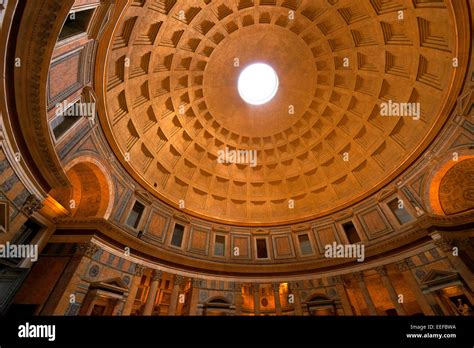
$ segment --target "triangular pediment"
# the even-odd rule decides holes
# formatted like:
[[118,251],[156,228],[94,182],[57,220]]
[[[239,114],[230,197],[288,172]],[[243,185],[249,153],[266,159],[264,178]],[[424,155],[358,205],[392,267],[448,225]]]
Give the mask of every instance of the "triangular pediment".
[[421,195],[422,185],[425,175],[421,174],[419,178],[417,178],[414,182],[410,184],[410,187],[413,188],[418,195],[419,196]]
[[292,227],[292,231],[294,232],[298,232],[308,230],[310,229],[310,225],[306,224],[299,224],[301,225],[294,226]]
[[451,281],[454,279],[458,278],[458,274],[455,272],[446,271],[442,270],[430,270],[423,278],[421,281],[422,284],[426,284],[436,282],[436,283],[446,281]]
[[98,282],[91,283],[90,289],[94,289],[113,290],[113,291],[126,292],[128,291],[128,285],[120,278],[113,278],[111,279],[110,279]]
[[150,204],[152,203],[153,199],[152,195],[149,192],[141,190],[136,190],[135,193],[137,196],[147,203]]
[[471,109],[474,102],[474,94],[471,89],[465,92],[467,93],[465,93],[458,97],[458,113],[463,116],[468,115]]
[[382,189],[378,192],[378,193],[376,197],[377,201],[381,201],[390,196],[396,193],[397,191],[396,187],[390,187]]
[[174,214],[175,221],[176,220],[180,220],[182,222],[186,223],[190,223],[191,221],[187,215],[181,213],[178,213]]

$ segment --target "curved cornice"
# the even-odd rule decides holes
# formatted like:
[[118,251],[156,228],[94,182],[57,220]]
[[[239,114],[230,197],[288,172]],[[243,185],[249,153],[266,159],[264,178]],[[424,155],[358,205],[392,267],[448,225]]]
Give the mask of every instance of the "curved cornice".
[[[278,276],[288,276],[306,274],[316,274],[320,272],[342,268],[353,267],[360,264],[354,260],[321,258],[304,261],[300,260],[293,262],[272,260],[270,263],[241,261],[234,260],[226,262],[220,260],[212,261],[208,259],[195,258],[158,247],[137,238],[109,221],[98,218],[93,219],[67,218],[58,220],[58,230],[55,235],[59,236],[64,235],[71,236],[92,235],[96,234],[118,249],[130,248],[132,254],[159,265],[165,265],[202,274],[234,276],[240,277],[249,276],[267,277]],[[425,215],[403,232],[382,241],[369,245],[365,251],[366,257],[364,263],[395,253],[415,245],[425,242],[429,232],[433,230],[456,226],[462,229],[470,229],[474,223],[474,211],[442,218],[432,215]]]
[[75,0],[45,0],[43,1],[27,1],[19,31],[16,49],[16,57],[20,59],[21,65],[15,68],[15,86],[16,106],[22,133],[32,158],[35,162],[44,178],[50,187],[68,186],[68,181],[54,148],[50,134],[47,115],[47,83],[52,54],[61,29],[68,14]]

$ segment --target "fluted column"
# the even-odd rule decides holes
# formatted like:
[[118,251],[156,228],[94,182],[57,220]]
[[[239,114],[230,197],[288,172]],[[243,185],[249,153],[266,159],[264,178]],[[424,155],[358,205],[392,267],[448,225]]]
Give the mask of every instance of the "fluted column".
[[139,287],[143,274],[145,267],[137,264],[135,268],[135,274],[131,282],[129,293],[122,313],[123,316],[129,316],[131,313]]
[[176,311],[178,303],[180,291],[181,291],[181,286],[184,285],[185,281],[184,277],[180,275],[175,275],[174,278],[174,284],[170,301],[170,305],[168,315],[176,315]]
[[414,293],[418,304],[425,315],[433,315],[435,314],[432,309],[427,298],[427,297],[431,295],[427,294],[425,295],[421,290],[418,283],[411,270],[414,267],[410,265],[406,259],[398,262],[397,261],[397,265],[404,279],[410,288]]
[[358,283],[359,288],[362,294],[367,305],[369,311],[369,315],[377,315],[376,309],[369,292],[366,286],[365,281],[363,274],[363,272],[358,272],[354,274],[354,276]]
[[303,316],[303,312],[301,300],[301,295],[299,289],[298,283],[295,282],[290,284],[290,295],[293,295],[295,315],[299,316]]
[[194,316],[197,315],[197,309],[199,301],[199,296],[201,285],[201,280],[199,279],[193,279],[192,282],[192,290],[190,306],[190,315]]
[[280,297],[279,291],[280,285],[279,283],[274,283],[273,285],[274,295],[275,309],[276,315],[282,315],[282,311]]
[[143,316],[148,316],[152,314],[155,303],[159,282],[162,277],[162,271],[157,270],[153,270],[152,275],[152,279],[145,306],[143,312]]
[[399,303],[398,299],[398,295],[395,290],[388,276],[388,274],[385,266],[380,266],[376,268],[376,269],[382,280],[383,285],[387,289],[388,293],[393,305],[394,305],[398,315],[406,315],[406,312],[401,303]]
[[344,282],[344,280],[341,276],[332,277],[335,284],[337,292],[339,296],[343,310],[345,315],[353,315],[352,307],[348,296],[346,290]]
[[242,294],[242,284],[240,283],[234,283],[234,295],[235,315],[237,316],[241,316],[242,314],[242,301],[243,303]]
[[468,240],[449,239],[448,239],[438,232],[435,232],[430,234],[430,235],[434,241],[435,246],[439,248],[442,252],[448,259],[452,265],[455,270],[459,273],[464,280],[468,288],[474,293],[474,274],[470,270],[465,264],[459,256],[453,256],[453,248],[456,246],[459,250],[463,243],[468,243]]
[[254,315],[256,316],[260,315],[260,288],[259,284],[253,284],[252,287],[254,302]]

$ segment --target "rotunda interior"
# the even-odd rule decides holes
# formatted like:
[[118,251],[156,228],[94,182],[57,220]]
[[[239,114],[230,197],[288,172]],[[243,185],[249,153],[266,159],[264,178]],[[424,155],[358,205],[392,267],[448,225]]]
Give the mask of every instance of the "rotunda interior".
[[474,315],[474,138],[472,34],[472,2],[461,0],[50,0],[33,1],[5,0],[0,1],[0,55],[3,77],[0,88],[0,272],[1,313],[71,316],[425,316]]

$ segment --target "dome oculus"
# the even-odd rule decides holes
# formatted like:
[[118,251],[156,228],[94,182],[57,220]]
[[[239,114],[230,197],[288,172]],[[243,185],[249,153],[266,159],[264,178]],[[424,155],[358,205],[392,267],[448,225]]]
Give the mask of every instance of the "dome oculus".
[[241,97],[246,103],[253,105],[262,105],[267,103],[272,100],[278,91],[279,83],[279,79],[274,69],[269,65],[262,63],[256,63],[246,67],[241,73],[238,80],[238,90]]

